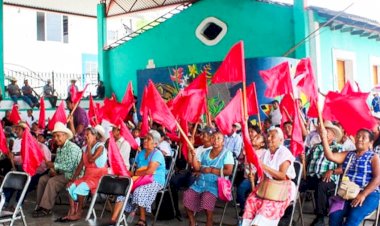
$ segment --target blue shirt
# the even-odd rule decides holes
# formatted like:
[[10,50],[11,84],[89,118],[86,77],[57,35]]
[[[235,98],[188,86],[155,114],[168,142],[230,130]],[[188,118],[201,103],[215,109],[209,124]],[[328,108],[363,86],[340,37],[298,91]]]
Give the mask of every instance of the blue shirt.
[[240,154],[242,149],[242,136],[241,138],[240,134],[234,133],[230,136],[225,136],[224,139],[224,148],[228,150],[233,152],[233,153],[236,158],[239,157]]
[[144,149],[137,155],[136,159],[136,163],[138,168],[145,166],[148,166],[150,161],[159,163],[158,167],[154,173],[153,177],[154,181],[155,181],[163,186],[165,185],[165,172],[166,174],[165,160],[163,155],[162,152],[156,149],[151,152],[145,160],[145,158],[146,150]]
[[[105,167],[105,166],[107,162],[108,157],[107,156],[107,149],[105,147],[103,142],[98,142],[92,147],[91,152],[91,154],[94,154],[97,148],[101,146],[103,147],[103,152],[101,154],[95,161],[96,166],[100,168]],[[83,155],[87,153],[84,152],[86,152],[87,146],[82,147]]]
[[[234,164],[234,160],[232,154],[232,152],[224,148],[221,152],[216,158],[212,159],[211,160],[210,155],[211,149],[207,150],[201,154],[201,160],[200,158],[201,166],[202,167],[211,167],[220,169],[224,169],[224,165],[229,164],[233,165]],[[218,188],[217,181],[218,175],[217,175],[210,173],[204,174],[206,173],[201,173],[197,180],[194,183],[190,188],[199,193],[208,192],[209,192],[218,197]]]
[[372,103],[373,111],[376,112],[380,112],[380,97],[378,96],[377,96],[373,98]]

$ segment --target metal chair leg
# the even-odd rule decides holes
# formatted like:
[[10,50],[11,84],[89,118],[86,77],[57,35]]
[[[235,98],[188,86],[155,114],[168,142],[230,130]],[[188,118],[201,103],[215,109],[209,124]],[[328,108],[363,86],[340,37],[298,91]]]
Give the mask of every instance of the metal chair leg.
[[156,214],[154,216],[154,221],[152,225],[153,226],[155,225],[159,212],[163,199],[164,195],[165,192],[162,192],[161,195],[159,203],[157,207]]

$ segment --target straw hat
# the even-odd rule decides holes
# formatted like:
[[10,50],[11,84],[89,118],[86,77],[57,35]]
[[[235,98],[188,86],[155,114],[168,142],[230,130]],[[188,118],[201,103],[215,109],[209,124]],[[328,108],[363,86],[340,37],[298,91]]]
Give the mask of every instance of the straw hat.
[[12,81],[18,81],[16,80],[18,79],[13,76],[9,77],[9,80]]
[[104,130],[103,126],[99,125],[96,125],[94,128],[101,137],[104,138],[106,137],[105,132],[105,128]]
[[27,123],[23,121],[19,121],[19,123],[14,126],[16,127],[20,127],[24,129],[28,128],[28,127]]
[[59,132],[66,133],[68,137],[69,140],[72,139],[73,135],[72,131],[65,126],[62,122],[57,122],[56,124],[55,122],[54,128],[52,132],[53,134],[57,132]]
[[327,129],[331,129],[335,135],[336,136],[336,140],[339,141],[342,139],[343,134],[340,128],[334,125],[333,124],[331,121],[324,121],[324,127]]

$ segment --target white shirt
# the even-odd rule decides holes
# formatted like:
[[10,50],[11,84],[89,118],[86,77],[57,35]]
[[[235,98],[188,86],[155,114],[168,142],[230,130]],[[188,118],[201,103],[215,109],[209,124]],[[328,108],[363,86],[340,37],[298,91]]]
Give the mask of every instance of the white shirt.
[[352,140],[349,138],[347,138],[345,142],[343,144],[344,151],[352,151],[356,150],[356,147]]
[[236,158],[238,158],[241,152],[243,143],[241,135],[234,132],[231,136],[227,136],[227,134],[224,138],[224,148],[226,148],[228,150],[232,151],[232,152]]
[[201,155],[206,151],[211,149],[213,147],[211,146],[206,148],[202,145],[195,149],[196,157],[199,162],[201,161]]
[[128,170],[130,169],[130,161],[129,163],[131,147],[129,143],[122,137],[120,137],[116,142],[117,145],[120,151],[122,157],[125,163]]
[[[51,153],[48,147],[44,144],[39,142],[39,144],[44,153],[45,158],[47,161],[51,161]],[[38,167],[36,172],[39,174],[40,174],[46,171],[47,169],[45,162],[46,161],[42,161],[41,165]]]
[[273,126],[280,125],[281,125],[281,121],[282,117],[281,112],[279,108],[275,109],[272,109],[271,113],[270,111],[270,116],[272,123]]
[[20,151],[21,153],[21,143],[22,139],[20,138],[16,138],[14,141],[14,143],[12,149],[12,153],[15,154],[14,159],[15,163],[20,164],[22,163],[21,155]]
[[163,140],[163,141],[159,143],[158,148],[158,149],[162,151],[165,156],[172,156],[172,152],[170,144],[165,140]]
[[28,116],[28,115],[24,118],[25,122],[30,126],[28,127],[31,127],[33,123],[37,121],[36,117],[34,117],[34,115],[32,120],[32,116]]

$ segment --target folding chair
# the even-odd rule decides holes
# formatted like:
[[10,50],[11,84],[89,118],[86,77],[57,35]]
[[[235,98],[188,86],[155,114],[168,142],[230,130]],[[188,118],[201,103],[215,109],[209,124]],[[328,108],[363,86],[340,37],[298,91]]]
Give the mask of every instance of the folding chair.
[[[27,190],[30,182],[31,178],[27,173],[21,172],[12,171],[7,173],[0,188],[1,201],[0,202],[0,223],[10,222],[10,226],[14,226],[14,221],[17,220],[22,219],[24,225],[26,226],[27,224],[22,208],[22,204]],[[20,193],[21,190],[21,195],[13,212],[7,211],[2,211],[5,202],[4,189],[13,189]]]
[[380,208],[380,204],[379,202],[378,208],[373,212],[371,214],[364,218],[363,223],[362,225],[365,226],[366,224],[366,222],[370,221],[374,222],[373,226],[378,226],[379,220]]
[[[88,222],[93,215],[95,222],[97,218],[96,212],[94,208],[98,195],[103,194],[109,196],[111,195],[116,196],[124,196],[125,198],[123,204],[122,210],[124,210],[128,200],[131,190],[133,182],[131,178],[127,177],[119,177],[112,175],[104,175],[101,179],[97,188],[96,192],[93,197],[86,218]],[[117,221],[115,225],[119,226],[123,221],[126,226],[127,224],[126,219],[123,211],[121,211]]]
[[154,220],[152,225],[155,225],[160,209],[165,193],[166,192],[168,192],[170,197],[171,202],[174,215],[176,214],[175,211],[174,203],[172,193],[170,187],[170,180],[172,176],[174,173],[174,169],[176,162],[177,157],[178,155],[178,151],[174,151],[173,156],[165,156],[165,163],[167,172],[166,174],[165,183],[163,189],[162,189],[156,194],[159,195],[160,193],[160,196],[156,211],[156,212],[154,215]]
[[292,223],[294,216],[296,205],[298,200],[299,213],[301,220],[301,225],[304,226],[304,221],[303,217],[302,208],[299,190],[300,182],[301,182],[302,172],[303,168],[301,163],[297,161],[295,161],[294,163],[295,173],[296,171],[296,176],[293,180],[293,181],[296,185],[296,189],[297,193],[296,199],[289,204],[293,206],[289,226],[293,225],[292,224]]
[[[237,220],[238,222],[239,220],[239,215],[237,207],[236,196],[234,195],[235,193],[235,188],[233,185],[235,180],[238,167],[238,160],[236,159],[234,159],[234,165],[232,173],[229,177],[232,185],[231,191],[232,195],[232,199],[236,214]],[[220,222],[220,226],[222,226],[224,218],[229,202],[225,202],[225,204],[223,210],[222,216]]]

